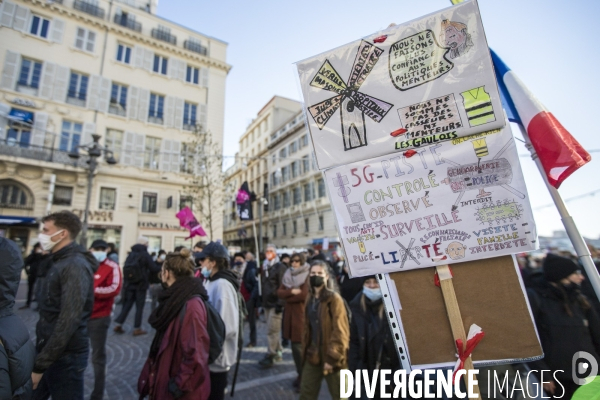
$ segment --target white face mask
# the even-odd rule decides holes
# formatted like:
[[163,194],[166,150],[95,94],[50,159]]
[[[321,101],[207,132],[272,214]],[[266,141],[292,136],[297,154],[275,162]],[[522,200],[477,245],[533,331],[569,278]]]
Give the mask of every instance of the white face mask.
[[38,235],[38,239],[40,244],[45,251],[50,251],[54,246],[60,242],[60,239],[58,242],[54,242],[50,239],[65,230],[61,230],[52,235],[49,235],[41,233]]

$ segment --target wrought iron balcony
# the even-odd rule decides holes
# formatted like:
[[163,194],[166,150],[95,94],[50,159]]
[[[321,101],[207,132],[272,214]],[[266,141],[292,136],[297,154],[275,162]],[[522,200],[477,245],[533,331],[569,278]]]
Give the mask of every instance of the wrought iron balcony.
[[153,28],[151,32],[151,36],[156,39],[159,40],[167,42],[173,45],[177,45],[177,40],[176,36],[173,35],[166,31],[161,29]]
[[132,18],[131,18],[126,14],[115,14],[114,17],[114,23],[135,31],[137,32],[141,32],[142,28],[142,27],[141,23],[137,22]]
[[207,55],[207,48],[196,42],[191,41],[189,40],[185,40],[184,43],[184,48],[190,51],[195,52],[202,55]]
[[75,160],[69,157],[69,152],[56,149],[17,142],[8,138],[7,140],[0,140],[0,155],[27,158],[41,161],[58,163],[78,167],[87,168],[88,157],[82,154],[78,160]]
[[74,0],[73,6],[75,9],[86,13],[99,18],[104,19],[105,13],[104,9],[101,8],[96,5],[89,3],[85,1],[78,0]]

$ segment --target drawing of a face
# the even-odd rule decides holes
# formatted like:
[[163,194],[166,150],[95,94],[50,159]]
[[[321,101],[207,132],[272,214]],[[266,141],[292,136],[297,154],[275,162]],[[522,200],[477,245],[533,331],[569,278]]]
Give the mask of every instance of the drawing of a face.
[[449,24],[445,29],[445,45],[454,49],[465,43],[466,37],[464,32]]
[[456,260],[461,259],[465,257],[465,254],[466,246],[458,242],[451,242],[448,246],[446,250],[446,252],[452,260]]

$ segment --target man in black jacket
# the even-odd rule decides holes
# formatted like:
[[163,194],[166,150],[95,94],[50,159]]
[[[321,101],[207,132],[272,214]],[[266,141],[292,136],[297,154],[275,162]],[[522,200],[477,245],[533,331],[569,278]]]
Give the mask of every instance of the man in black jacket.
[[77,216],[68,211],[61,211],[42,218],[43,228],[38,240],[44,250],[51,251],[52,264],[47,272],[44,292],[40,305],[40,318],[36,327],[37,354],[32,375],[34,390],[33,399],[47,399],[50,395],[54,400],[69,399],[83,399],[83,375],[88,362],[89,342],[87,324],[92,312],[94,297],[93,286],[94,274],[98,267],[97,261],[91,254],[73,241],[81,229],[81,222]]
[[35,357],[35,348],[29,337],[29,333],[23,322],[13,312],[16,294],[19,286],[21,270],[23,265],[20,250],[14,242],[0,237],[0,399],[30,399],[32,388],[31,374]]
[[133,246],[124,264],[123,271],[124,287],[121,294],[124,298],[121,313],[115,320],[117,324],[113,331],[117,333],[124,333],[122,326],[128,315],[128,314],[135,302],[136,309],[133,336],[143,335],[148,333],[141,328],[146,295],[149,285],[149,274],[159,274],[160,269],[153,260],[147,249],[148,243],[148,238],[141,235],[138,239],[137,244]]
[[30,255],[25,259],[24,263],[25,271],[28,277],[28,288],[27,301],[25,306],[21,307],[21,309],[25,309],[30,307],[33,297],[35,283],[37,279],[38,271],[38,267],[42,262],[44,258],[43,250],[38,242],[34,247]]
[[263,359],[258,364],[264,368],[272,367],[275,361],[280,361],[282,352],[281,338],[282,320],[282,316],[284,301],[277,296],[277,291],[281,284],[282,278],[287,268],[284,264],[280,262],[274,245],[268,245],[265,253],[267,261],[261,275],[262,293],[262,303],[267,321],[268,333],[268,352]]

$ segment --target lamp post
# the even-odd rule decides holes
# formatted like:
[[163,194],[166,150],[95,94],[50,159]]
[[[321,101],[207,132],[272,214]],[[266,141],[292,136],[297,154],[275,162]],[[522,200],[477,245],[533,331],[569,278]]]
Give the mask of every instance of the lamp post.
[[87,193],[80,244],[85,247],[87,247],[88,215],[90,207],[91,195],[94,175],[98,164],[97,158],[101,156],[104,152],[105,156],[105,160],[108,164],[113,165],[117,163],[113,155],[113,152],[99,143],[101,136],[97,134],[92,134],[93,142],[86,145],[80,145],[76,147],[69,153],[69,157],[75,160],[80,159],[79,148],[85,151],[89,157],[88,164],[88,172]]

